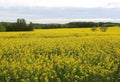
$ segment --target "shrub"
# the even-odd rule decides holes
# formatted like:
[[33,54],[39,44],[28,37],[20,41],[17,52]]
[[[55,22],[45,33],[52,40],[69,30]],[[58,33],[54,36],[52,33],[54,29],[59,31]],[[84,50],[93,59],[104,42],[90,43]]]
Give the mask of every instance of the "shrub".
[[92,27],[91,30],[92,31],[96,31],[98,29],[96,27]]
[[100,27],[100,29],[102,32],[106,32],[108,28],[109,27]]

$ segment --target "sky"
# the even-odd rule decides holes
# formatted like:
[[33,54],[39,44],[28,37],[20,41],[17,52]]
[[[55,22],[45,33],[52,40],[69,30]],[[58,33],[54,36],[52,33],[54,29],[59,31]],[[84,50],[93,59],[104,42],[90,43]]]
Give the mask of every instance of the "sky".
[[27,19],[27,21],[39,22],[48,23],[56,23],[56,21],[60,22],[61,24],[61,20],[64,19],[63,22],[69,20],[69,21],[73,19],[73,20],[78,19],[79,22],[81,18],[83,20],[85,19],[90,21],[89,19],[99,20],[99,18],[101,22],[103,18],[103,22],[106,18],[106,21],[116,21],[120,22],[120,15],[119,17],[120,9],[120,0],[0,0],[0,21],[16,21],[17,18],[23,18]]
[[38,6],[42,7],[40,6],[45,7],[120,7],[120,0],[0,0],[0,6],[8,7],[13,6],[29,6],[33,7],[34,5],[34,7]]

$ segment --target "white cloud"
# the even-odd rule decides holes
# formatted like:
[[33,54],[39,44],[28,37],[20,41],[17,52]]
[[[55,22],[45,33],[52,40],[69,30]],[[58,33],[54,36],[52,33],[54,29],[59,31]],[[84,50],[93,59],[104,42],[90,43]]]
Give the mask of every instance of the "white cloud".
[[115,9],[115,7],[119,8],[120,6],[120,2],[111,2],[113,3],[108,3],[107,6],[113,8],[114,7]]
[[[72,21],[105,21],[120,22],[119,10],[120,8],[120,0],[0,0],[0,21],[16,21],[17,18],[24,18],[28,21],[38,22],[43,23],[64,23]],[[78,10],[78,8],[74,8],[72,12],[71,8],[74,7],[87,7],[88,9],[86,10],[83,9],[85,8],[79,8],[83,10]],[[91,10],[88,8],[92,8],[90,7],[103,7],[103,9],[98,10],[100,8],[97,8],[97,10]],[[113,12],[110,9],[110,12],[109,9],[104,10],[104,8],[113,8],[117,11]],[[64,8],[48,9],[46,7],[62,7]],[[89,18],[87,19],[74,19],[77,18],[83,18],[81,17],[85,18],[83,17]],[[99,18],[103,18],[101,17],[106,18],[104,19],[96,19]],[[64,18],[73,18],[71,19],[62,19]],[[68,7],[68,9],[64,10],[66,9],[63,7]],[[7,8],[1,8],[3,7],[9,7]],[[55,18],[60,18],[61,16],[61,19],[57,19]],[[94,19],[89,19],[90,18],[96,18]],[[111,19],[106,19],[107,18],[113,18]],[[31,7],[30,8],[26,8],[29,7]],[[31,9],[33,9],[34,10],[30,10]],[[26,7],[23,6],[28,6]],[[119,19],[114,19],[117,18]],[[28,11],[26,11],[28,9]],[[109,11],[105,11],[107,10]],[[100,10],[100,14],[99,12]],[[12,8],[9,8],[10,7]],[[21,8],[18,8],[19,7]],[[104,11],[106,12],[103,12]],[[44,19],[41,19],[42,18]],[[48,19],[49,18],[51,19]]]
[[[37,6],[52,7],[67,7],[65,6],[70,7],[120,7],[120,0],[0,0],[0,6],[8,7],[13,6]],[[114,4],[110,5],[108,5],[112,3],[117,3],[117,5]]]

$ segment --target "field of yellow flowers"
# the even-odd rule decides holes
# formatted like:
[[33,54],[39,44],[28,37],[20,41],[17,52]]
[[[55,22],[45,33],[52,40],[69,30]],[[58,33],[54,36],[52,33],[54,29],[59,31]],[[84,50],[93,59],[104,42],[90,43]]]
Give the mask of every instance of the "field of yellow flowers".
[[1,32],[0,35],[0,82],[120,82],[120,27],[114,27],[108,29],[107,32],[100,32],[98,28],[97,31],[93,32],[88,28],[81,29],[77,28],[73,29],[58,29],[40,30],[36,30],[32,32]]

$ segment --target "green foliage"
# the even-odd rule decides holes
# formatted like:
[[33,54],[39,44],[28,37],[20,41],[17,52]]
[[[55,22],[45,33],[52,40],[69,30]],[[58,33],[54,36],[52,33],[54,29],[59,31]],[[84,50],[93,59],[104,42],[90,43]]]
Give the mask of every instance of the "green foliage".
[[106,32],[108,28],[109,27],[100,27],[100,29],[102,32]]
[[64,28],[93,28],[90,30],[95,31],[96,31],[95,27],[102,27],[99,29],[103,32],[105,32],[107,29],[107,27],[118,26],[120,25],[119,23],[104,22],[72,22],[64,24],[40,24],[36,23],[38,24],[30,22],[30,24],[26,24],[26,23],[25,19],[17,19],[17,22],[13,23],[8,22],[4,22],[0,23],[6,28],[6,31],[33,31],[35,29],[49,29]]
[[107,23],[106,24],[102,24],[101,27],[99,27],[102,32],[106,32],[109,27],[112,27],[117,25],[118,24],[114,24],[110,23],[111,24]]
[[36,28],[34,29],[49,29],[62,28],[89,28],[94,27],[92,28],[97,27],[103,27],[104,24],[105,26],[105,24],[109,26],[117,26],[120,24],[118,23],[104,22],[69,22],[71,23],[61,24],[34,24],[32,25]]
[[27,27],[27,28],[29,31],[33,31],[34,27],[33,23],[31,21],[30,23]]
[[17,19],[17,23],[12,23],[7,26],[7,31],[32,31],[33,30],[33,26],[30,22],[30,25],[27,25],[25,19]]
[[97,23],[91,22],[72,22],[67,24],[71,27],[71,26],[74,27],[78,27],[76,28],[81,27],[92,27],[97,26]]
[[27,25],[25,19],[17,19],[16,27],[17,29],[15,30],[21,31],[25,31],[27,27]]
[[50,29],[61,28],[65,28],[61,26],[63,24],[34,24],[32,25],[36,28],[34,29]]
[[3,26],[0,22],[0,32],[5,32],[6,30],[5,26]]
[[92,27],[91,30],[92,31],[96,31],[98,29],[96,27]]

